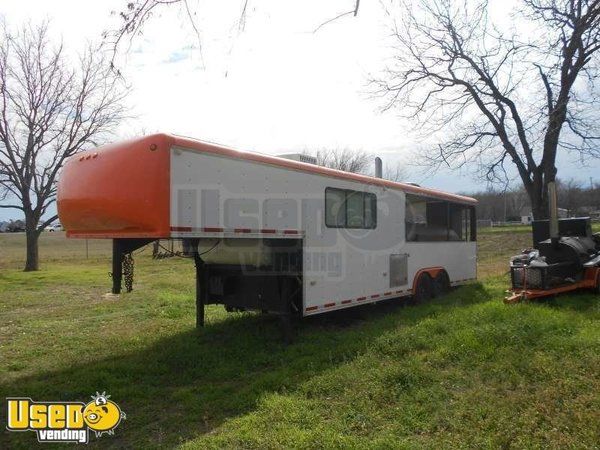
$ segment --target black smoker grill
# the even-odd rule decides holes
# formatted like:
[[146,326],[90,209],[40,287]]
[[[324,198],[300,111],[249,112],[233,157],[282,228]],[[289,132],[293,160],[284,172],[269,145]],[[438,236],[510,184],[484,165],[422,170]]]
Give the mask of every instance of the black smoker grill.
[[537,220],[533,222],[532,232],[534,249],[526,250],[520,255],[513,257],[510,264],[512,295],[504,300],[510,303],[526,298],[533,298],[547,296],[582,288],[600,289],[600,233],[593,235],[590,218],[574,218],[557,220],[556,187],[552,182],[549,188],[550,210],[550,220]]

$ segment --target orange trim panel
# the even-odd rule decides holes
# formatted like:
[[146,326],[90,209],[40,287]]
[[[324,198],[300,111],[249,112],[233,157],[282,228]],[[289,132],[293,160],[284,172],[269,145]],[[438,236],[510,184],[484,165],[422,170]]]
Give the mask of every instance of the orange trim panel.
[[80,153],[70,158],[63,168],[58,185],[57,203],[60,220],[67,232],[68,237],[111,238],[136,237],[170,237],[170,149],[173,139],[165,135],[153,135],[147,137]]

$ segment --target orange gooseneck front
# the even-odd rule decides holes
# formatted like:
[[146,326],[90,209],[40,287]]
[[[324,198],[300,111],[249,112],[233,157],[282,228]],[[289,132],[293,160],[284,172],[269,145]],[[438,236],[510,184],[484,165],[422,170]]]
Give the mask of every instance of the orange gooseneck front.
[[169,237],[170,233],[170,148],[174,139],[168,135],[158,134],[80,153],[70,158],[63,167],[58,184],[57,205],[60,220],[69,237],[102,238]]

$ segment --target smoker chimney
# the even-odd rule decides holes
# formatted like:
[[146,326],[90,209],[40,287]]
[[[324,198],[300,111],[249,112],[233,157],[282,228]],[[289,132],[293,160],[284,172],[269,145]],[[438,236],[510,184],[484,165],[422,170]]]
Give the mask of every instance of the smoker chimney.
[[375,160],[375,177],[380,178],[382,178],[382,160],[380,157],[376,157]]
[[549,182],[548,185],[549,214],[549,224],[550,236],[553,241],[557,241],[559,238],[558,205],[556,183],[554,182]]

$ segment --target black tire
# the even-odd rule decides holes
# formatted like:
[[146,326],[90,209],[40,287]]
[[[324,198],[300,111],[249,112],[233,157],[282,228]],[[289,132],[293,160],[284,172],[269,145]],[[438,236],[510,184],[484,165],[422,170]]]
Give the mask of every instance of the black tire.
[[450,283],[448,275],[445,271],[441,271],[433,280],[432,285],[433,293],[433,297],[438,297],[446,294],[450,289]]
[[295,334],[295,328],[290,314],[284,314],[280,316],[281,331],[282,333],[283,343],[288,346],[294,342]]
[[433,294],[433,284],[430,274],[425,273],[420,275],[417,281],[415,291],[413,294],[413,304],[420,304],[428,301],[432,298]]

